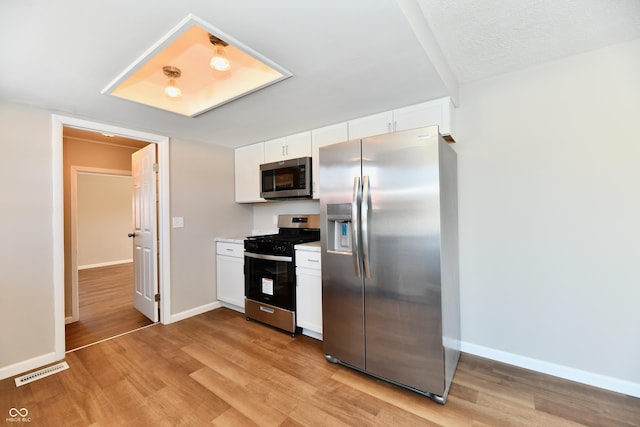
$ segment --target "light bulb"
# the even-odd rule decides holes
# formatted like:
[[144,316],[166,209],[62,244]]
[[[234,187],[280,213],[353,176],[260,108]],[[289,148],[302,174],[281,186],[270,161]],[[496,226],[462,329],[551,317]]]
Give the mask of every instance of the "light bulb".
[[170,78],[168,81],[164,91],[166,95],[172,98],[177,98],[181,96],[182,94],[181,90],[177,85],[174,78]]
[[214,54],[211,59],[210,66],[216,70],[221,71],[226,71],[230,69],[230,63],[224,52],[224,48],[218,44],[214,44]]

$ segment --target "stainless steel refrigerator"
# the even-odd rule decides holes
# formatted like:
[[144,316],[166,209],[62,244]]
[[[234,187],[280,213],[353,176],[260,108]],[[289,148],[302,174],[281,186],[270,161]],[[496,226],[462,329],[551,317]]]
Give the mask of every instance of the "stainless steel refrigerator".
[[437,127],[428,127],[349,141],[320,148],[320,181],[323,347],[327,360],[340,363],[423,394],[440,403],[445,402],[459,356],[459,317],[457,185],[457,168],[456,153],[438,133]]

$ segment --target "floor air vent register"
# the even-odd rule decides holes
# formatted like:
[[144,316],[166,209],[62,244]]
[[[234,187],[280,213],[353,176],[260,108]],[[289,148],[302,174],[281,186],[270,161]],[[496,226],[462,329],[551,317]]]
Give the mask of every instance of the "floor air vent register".
[[18,387],[37,380],[64,370],[70,368],[66,362],[62,362],[55,365],[50,366],[34,372],[15,378],[16,387]]

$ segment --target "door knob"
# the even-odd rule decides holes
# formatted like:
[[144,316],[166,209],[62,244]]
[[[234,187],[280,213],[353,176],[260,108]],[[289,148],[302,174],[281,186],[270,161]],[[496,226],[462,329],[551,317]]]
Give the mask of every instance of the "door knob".
[[135,233],[130,233],[129,232],[128,237],[131,238],[135,237]]

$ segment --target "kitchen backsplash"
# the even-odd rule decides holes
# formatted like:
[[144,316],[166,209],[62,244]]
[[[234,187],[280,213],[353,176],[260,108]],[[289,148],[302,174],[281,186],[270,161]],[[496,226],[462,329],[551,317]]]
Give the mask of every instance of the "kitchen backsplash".
[[319,214],[319,200],[301,200],[299,201],[282,201],[253,204],[253,229],[258,230],[272,230],[277,229],[277,224],[273,222],[275,217],[280,214]]

